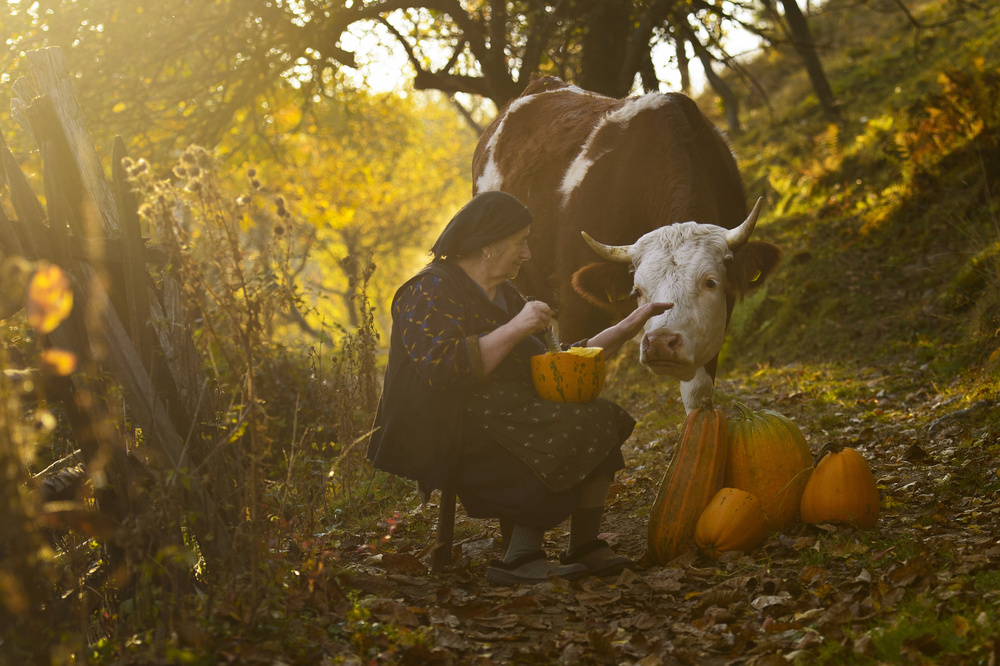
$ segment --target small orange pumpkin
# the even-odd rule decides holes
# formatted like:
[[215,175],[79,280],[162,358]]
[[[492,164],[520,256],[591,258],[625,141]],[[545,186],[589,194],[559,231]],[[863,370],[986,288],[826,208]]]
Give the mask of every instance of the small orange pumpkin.
[[588,402],[598,397],[604,385],[605,371],[605,362],[602,347],[575,347],[565,351],[532,356],[531,361],[531,374],[536,391],[543,399],[560,402]]
[[735,550],[749,552],[762,541],[766,533],[767,521],[759,499],[751,493],[733,488],[723,488],[716,493],[698,519],[694,536],[695,543],[704,554],[713,559],[717,559],[723,552]]
[[834,523],[851,524],[863,529],[871,528],[878,522],[880,499],[875,479],[865,458],[855,449],[831,443],[824,446],[818,455],[819,459],[803,494],[800,507],[803,521],[809,523]]
[[793,524],[799,517],[801,497],[809,478],[813,464],[812,454],[803,434],[796,424],[782,414],[768,410],[754,411],[745,405],[736,403],[737,415],[728,421],[728,430],[730,449],[726,470],[724,485],[750,492],[758,497],[768,521],[767,532],[779,531]]

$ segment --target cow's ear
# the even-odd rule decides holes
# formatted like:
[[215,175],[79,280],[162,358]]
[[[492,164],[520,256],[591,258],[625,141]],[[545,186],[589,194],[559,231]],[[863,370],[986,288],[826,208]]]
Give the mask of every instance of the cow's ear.
[[636,308],[636,300],[631,294],[633,287],[633,280],[627,264],[611,262],[593,262],[582,267],[572,276],[572,286],[587,301],[619,317],[624,316]]
[[732,289],[741,296],[746,293],[762,285],[766,279],[776,268],[780,262],[783,253],[779,247],[771,243],[759,241],[750,241],[735,252],[732,260],[727,268],[727,279]]

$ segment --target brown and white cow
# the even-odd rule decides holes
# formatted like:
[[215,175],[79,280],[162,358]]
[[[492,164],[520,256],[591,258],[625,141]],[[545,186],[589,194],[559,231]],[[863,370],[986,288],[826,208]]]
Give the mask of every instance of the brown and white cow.
[[640,360],[655,373],[680,378],[684,404],[688,412],[712,397],[718,355],[735,301],[766,278],[780,261],[781,251],[770,243],[749,241],[760,206],[748,215],[744,189],[734,157],[723,136],[685,95],[653,93],[621,100],[594,94],[550,76],[534,80],[522,94],[505,107],[479,140],[473,163],[474,193],[498,189],[518,197],[534,215],[529,244],[534,259],[523,266],[516,282],[521,292],[557,307],[561,339],[578,340],[594,334],[645,301],[673,302],[674,308],[648,322],[640,344]]

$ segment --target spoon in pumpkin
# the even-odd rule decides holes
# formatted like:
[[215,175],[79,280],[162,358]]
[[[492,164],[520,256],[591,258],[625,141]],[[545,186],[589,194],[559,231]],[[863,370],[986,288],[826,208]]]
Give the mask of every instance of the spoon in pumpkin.
[[562,350],[556,340],[554,329],[551,324],[540,333],[547,347],[549,353],[558,353]]
[[[562,350],[557,341],[554,329],[554,325],[551,323],[543,330],[539,332],[539,334],[546,345],[548,353],[552,353],[553,354],[561,352]],[[552,309],[551,315],[554,319],[558,314],[557,310]],[[536,298],[528,296],[525,301],[534,301]]]

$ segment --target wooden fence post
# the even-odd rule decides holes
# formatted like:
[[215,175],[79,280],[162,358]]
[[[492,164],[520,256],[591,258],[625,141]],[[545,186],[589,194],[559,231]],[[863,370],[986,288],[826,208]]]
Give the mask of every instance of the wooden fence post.
[[[236,547],[239,522],[238,508],[219,501],[219,496],[232,494],[225,458],[198,429],[205,385],[204,376],[185,321],[174,319],[184,313],[168,275],[163,277],[165,288],[162,300],[143,261],[144,248],[133,196],[120,165],[125,143],[116,141],[112,169],[118,196],[109,186],[75,98],[64,57],[57,48],[28,53],[28,61],[35,85],[19,79],[14,86],[18,106],[44,156],[48,227],[43,210],[5,144],[0,159],[19,223],[7,220],[0,238],[15,238],[29,259],[45,258],[58,261],[84,288],[77,292],[77,304],[82,312],[92,305],[96,318],[85,318],[76,313],[52,335],[59,343],[87,357],[95,347],[101,351],[94,360],[102,364],[120,385],[126,402],[147,443],[172,470],[188,470],[182,493],[187,508],[194,516],[191,526],[208,565],[240,570],[248,559],[244,549]],[[98,259],[106,255],[105,244],[119,244],[123,254],[120,270],[111,271],[126,283],[109,295],[90,262],[94,254],[73,252],[80,243],[98,248]],[[95,211],[101,223],[99,230],[86,223],[87,208]],[[127,470],[116,464],[124,490],[127,486]],[[124,456],[120,441],[112,445]],[[164,395],[175,408],[168,410]],[[114,298],[115,308],[106,306]]]

